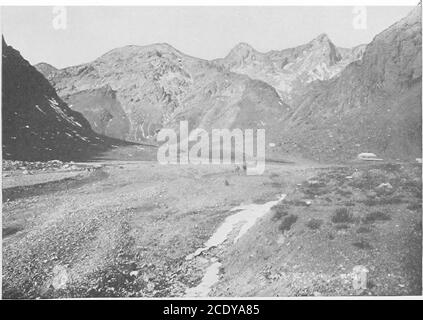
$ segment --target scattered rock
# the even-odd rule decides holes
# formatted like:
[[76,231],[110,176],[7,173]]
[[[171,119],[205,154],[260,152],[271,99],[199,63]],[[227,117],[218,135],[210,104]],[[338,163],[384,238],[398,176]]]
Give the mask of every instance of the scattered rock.
[[363,239],[361,239],[358,241],[353,243],[353,247],[354,246],[360,249],[367,250],[372,249],[372,247],[368,241]]
[[137,271],[131,271],[129,274],[130,276],[137,277],[139,273],[138,269]]
[[285,243],[286,237],[284,235],[280,235],[277,241],[277,242],[279,245],[283,245]]
[[389,183],[381,183],[380,185],[375,188],[379,190],[384,189],[391,189],[393,188],[391,184]]
[[373,153],[361,153],[356,157],[360,160],[367,161],[381,161],[384,159],[379,158]]
[[352,179],[356,180],[362,178],[363,174],[362,172],[357,171],[355,172],[351,175]]
[[308,180],[307,182],[309,186],[319,186],[320,184],[320,182],[316,180]]
[[65,288],[67,284],[69,279],[68,275],[67,270],[64,266],[56,265],[53,269],[53,275],[52,284],[53,288],[57,290],[59,289],[63,289]]
[[376,154],[372,153],[360,153],[358,156],[358,158],[362,159],[365,158],[376,158]]
[[352,284],[354,289],[357,290],[363,290],[367,289],[368,279],[368,275],[369,271],[365,266],[361,265],[357,265],[353,267],[352,274],[352,280],[353,278]]

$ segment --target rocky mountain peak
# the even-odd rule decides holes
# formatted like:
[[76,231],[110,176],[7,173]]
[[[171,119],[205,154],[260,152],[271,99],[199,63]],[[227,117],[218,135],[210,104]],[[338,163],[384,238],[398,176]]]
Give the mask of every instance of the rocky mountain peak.
[[58,69],[48,63],[42,62],[35,65],[34,66],[37,70],[43,74],[47,79],[53,74],[58,71]]
[[315,38],[311,41],[314,43],[331,43],[331,41],[326,33],[321,33],[323,34],[320,34]]
[[245,42],[241,42],[239,43],[232,49],[236,51],[241,50],[255,51],[255,49],[249,44]]
[[142,46],[138,45],[130,45],[122,47],[116,48],[106,53],[97,59],[104,62],[104,61],[125,60],[138,57],[142,58],[146,56],[153,57],[157,57],[159,58],[165,55],[181,56],[184,55],[168,43],[156,43],[154,44]]
[[322,56],[322,58],[326,58],[327,62],[330,66],[335,64],[342,59],[341,55],[326,33],[322,33],[312,40],[309,44],[311,48],[310,50],[318,56]]
[[240,42],[231,50],[227,57],[227,58],[236,57],[240,57],[245,58],[257,52],[252,46],[247,43],[243,42]]
[[182,55],[182,53],[174,47],[168,43],[164,42],[165,43],[156,43],[149,45],[141,47],[142,48],[146,49],[147,51],[151,50],[152,51],[154,50],[164,54],[168,53],[172,53],[180,55]]

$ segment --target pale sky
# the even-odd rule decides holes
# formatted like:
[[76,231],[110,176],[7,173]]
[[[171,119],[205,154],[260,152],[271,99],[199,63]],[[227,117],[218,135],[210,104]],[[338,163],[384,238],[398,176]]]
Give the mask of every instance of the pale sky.
[[223,57],[239,42],[247,42],[259,51],[279,50],[303,44],[325,32],[336,46],[349,47],[364,43],[369,43],[375,35],[405,16],[414,7],[367,7],[367,29],[357,29],[353,27],[353,7],[343,6],[307,7],[119,7],[67,7],[67,29],[56,30],[53,26],[53,7],[2,7],[1,21],[3,34],[7,43],[17,49],[31,63],[46,62],[60,68],[92,61],[109,50],[126,45],[145,45],[162,42],[169,43],[177,49],[192,56],[207,59]]

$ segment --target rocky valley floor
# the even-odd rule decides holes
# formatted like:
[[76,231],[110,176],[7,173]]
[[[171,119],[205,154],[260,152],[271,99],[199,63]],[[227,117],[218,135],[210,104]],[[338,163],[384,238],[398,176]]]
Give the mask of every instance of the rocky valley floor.
[[[248,176],[234,166],[161,165],[154,161],[101,160],[90,163],[35,163],[3,162],[3,298],[127,297],[178,297],[190,295],[231,296],[406,295],[422,295],[421,165],[412,163],[352,163],[339,166],[326,166],[304,162],[288,163],[267,163],[264,176]],[[266,208],[270,207],[237,239],[246,222],[236,221],[218,245],[207,248],[193,257],[196,251],[216,239],[215,232],[234,215],[245,212],[252,214]],[[366,288],[357,289],[353,284],[353,271],[358,265],[368,271]],[[216,267],[211,273],[212,282],[206,277],[212,265]]]

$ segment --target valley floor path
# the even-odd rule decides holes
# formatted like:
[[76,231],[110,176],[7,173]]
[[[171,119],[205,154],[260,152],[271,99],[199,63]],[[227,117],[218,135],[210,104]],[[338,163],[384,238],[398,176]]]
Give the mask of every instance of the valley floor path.
[[[323,277],[336,278],[351,271],[353,265],[366,264],[371,269],[368,251],[355,248],[346,234],[354,228],[337,229],[328,222],[329,230],[312,230],[305,226],[313,213],[305,212],[303,218],[299,210],[310,211],[314,204],[320,204],[314,210],[319,212],[321,205],[315,195],[308,200],[297,200],[295,195],[303,182],[311,179],[328,167],[292,163],[286,164],[272,163],[267,165],[265,174],[260,176],[247,176],[232,165],[223,166],[161,165],[153,161],[105,161],[96,163],[77,163],[65,169],[24,171],[3,171],[3,298],[128,297],[200,296],[205,295],[231,296],[316,294],[318,284],[312,282]],[[411,286],[416,267],[411,260],[407,266],[397,265],[393,261],[384,263],[398,283],[390,284],[382,294],[390,290],[402,294],[413,293],[419,289]],[[214,234],[225,221],[249,206],[266,209],[251,220],[234,220],[223,241],[207,246]],[[415,219],[394,223],[402,225],[395,230],[407,237],[403,245],[412,250],[409,243],[421,238],[421,229],[409,230],[411,223],[419,223],[417,214]],[[296,218],[286,231],[280,225],[285,213],[278,217],[271,207],[279,203],[293,206]],[[336,248],[340,253],[331,259],[321,261],[322,266],[309,264],[311,260],[303,256],[304,247],[320,244],[330,246],[318,249],[320,254],[309,253],[313,259],[327,255]],[[346,242],[349,247],[347,251],[325,238],[331,231],[335,238]],[[354,294],[349,285],[335,284],[348,294]],[[386,257],[382,256],[374,258],[381,263]],[[322,290],[323,294],[335,294],[340,293]],[[324,209],[329,212],[333,209],[332,205]],[[316,243],[315,237],[321,237],[320,243]],[[295,277],[307,282],[302,284]],[[390,227],[383,234],[389,233]]]

